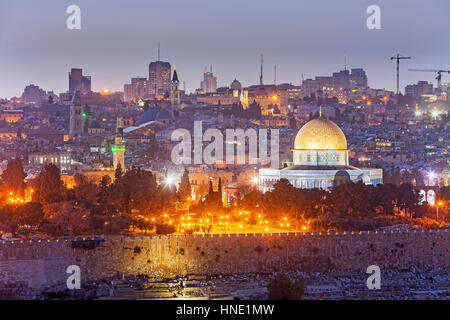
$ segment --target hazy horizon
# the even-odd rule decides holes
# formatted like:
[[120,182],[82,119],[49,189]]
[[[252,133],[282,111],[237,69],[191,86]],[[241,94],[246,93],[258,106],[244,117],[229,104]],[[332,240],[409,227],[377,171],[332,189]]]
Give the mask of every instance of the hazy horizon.
[[[285,0],[276,2],[266,0],[256,1],[231,0],[224,2],[201,0],[144,1],[135,0],[108,2],[81,0],[49,0],[44,3],[30,0],[16,0],[0,2],[0,98],[20,96],[25,86],[33,83],[46,91],[63,92],[68,91],[68,73],[71,68],[83,68],[83,73],[92,76],[92,90],[97,91],[107,88],[113,91],[122,91],[124,83],[129,83],[132,76],[148,77],[148,64],[157,59],[157,43],[161,41],[161,60],[170,62],[177,70],[181,83],[185,81],[187,92],[191,92],[200,86],[203,71],[213,64],[213,72],[218,78],[218,86],[227,86],[236,78],[245,86],[259,83],[260,52],[264,52],[264,82],[271,85],[274,81],[273,65],[277,63],[277,83],[301,84],[302,75],[307,79],[344,69],[344,55],[347,55],[347,68],[365,68],[371,87],[395,90],[395,62],[388,59],[397,53],[413,57],[401,63],[401,92],[405,85],[425,79],[436,86],[435,73],[409,72],[408,68],[441,69],[450,70],[450,45],[448,33],[450,29],[450,2],[445,0],[399,0],[394,2],[385,0],[335,1],[318,0],[311,2]],[[73,3],[81,7],[81,30],[67,30],[66,25],[66,8]],[[369,30],[366,26],[366,8],[374,3],[381,7],[381,30]],[[442,82],[450,82],[450,75],[443,75]]]

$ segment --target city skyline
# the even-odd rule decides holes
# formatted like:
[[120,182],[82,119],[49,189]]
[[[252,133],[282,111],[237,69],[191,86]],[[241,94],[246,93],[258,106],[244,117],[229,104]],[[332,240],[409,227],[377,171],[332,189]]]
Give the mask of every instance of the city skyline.
[[[169,4],[159,2],[157,14],[153,8],[157,5],[130,1],[128,8],[118,4],[99,5],[79,0],[82,16],[81,30],[68,30],[65,25],[67,1],[36,4],[29,1],[16,1],[12,4],[1,3],[0,37],[0,97],[20,96],[25,86],[32,83],[43,89],[58,93],[67,91],[67,72],[72,68],[81,68],[92,77],[92,90],[99,91],[105,88],[120,92],[131,77],[147,77],[149,63],[157,60],[158,41],[161,41],[161,60],[170,62],[178,70],[181,83],[185,82],[187,93],[199,88],[205,70],[212,64],[218,87],[227,86],[236,78],[245,86],[258,84],[260,53],[264,51],[264,84],[274,83],[273,65],[277,64],[277,83],[301,84],[302,75],[306,79],[344,69],[344,56],[347,56],[347,68],[365,68],[371,87],[395,91],[395,63],[388,59],[397,52],[413,58],[401,64],[400,88],[403,93],[406,85],[422,80],[435,84],[434,74],[408,72],[409,68],[448,68],[448,59],[445,55],[450,46],[446,41],[436,42],[432,36],[448,30],[449,22],[444,19],[450,5],[444,1],[408,1],[408,11],[403,10],[407,1],[388,2],[377,1],[381,8],[382,30],[369,30],[366,26],[366,8],[372,2],[364,1],[343,10],[346,1],[339,5],[325,1],[309,5],[289,1],[277,6],[267,2],[237,4],[233,2],[212,4],[203,1]],[[433,24],[410,23],[420,18],[424,21],[433,21]],[[172,5],[181,10],[171,11]],[[450,82],[445,75],[442,82]],[[121,23],[114,23],[121,16]]]
[[[450,85],[449,0],[322,0],[310,1],[230,0],[110,1],[68,0],[0,1],[0,300],[150,300],[172,315],[210,317],[228,315],[289,317],[278,300],[449,300],[450,296],[450,214]],[[192,299],[205,306],[190,307]],[[251,306],[248,300],[262,300]],[[173,307],[161,302],[170,299]]]

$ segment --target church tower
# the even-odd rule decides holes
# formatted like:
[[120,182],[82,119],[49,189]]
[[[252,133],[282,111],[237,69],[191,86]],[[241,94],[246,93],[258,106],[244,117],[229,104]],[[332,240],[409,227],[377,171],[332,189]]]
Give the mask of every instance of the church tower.
[[81,101],[80,92],[76,91],[74,94],[70,107],[70,118],[69,135],[72,140],[75,137],[84,133],[85,126],[87,114],[84,112],[84,108]]
[[171,104],[174,108],[174,106],[179,106],[180,104],[180,91],[179,86],[180,84],[177,73],[176,68],[174,68],[174,70],[171,85]]

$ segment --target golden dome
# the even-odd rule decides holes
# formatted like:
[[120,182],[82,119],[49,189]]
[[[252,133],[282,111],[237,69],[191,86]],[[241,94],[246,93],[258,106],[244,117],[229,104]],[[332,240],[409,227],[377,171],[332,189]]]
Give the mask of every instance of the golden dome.
[[294,150],[347,150],[347,143],[345,135],[339,127],[332,121],[320,117],[307,122],[298,132],[295,139],[294,146]]

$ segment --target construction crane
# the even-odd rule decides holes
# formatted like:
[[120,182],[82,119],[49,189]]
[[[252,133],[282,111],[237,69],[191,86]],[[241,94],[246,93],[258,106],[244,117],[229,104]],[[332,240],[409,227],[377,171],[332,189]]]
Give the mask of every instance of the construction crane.
[[397,90],[396,89],[397,96],[399,93],[399,82],[400,64],[400,60],[405,59],[411,59],[411,57],[400,56],[400,54],[397,54],[397,55],[390,58],[392,60],[396,60],[396,84]]
[[442,73],[446,73],[450,74],[450,70],[444,70],[426,69],[409,69],[409,71],[429,72],[433,72],[437,74],[436,78],[435,78],[437,81],[437,89],[440,90],[441,85]]

